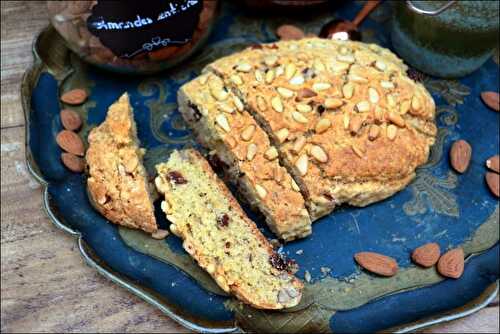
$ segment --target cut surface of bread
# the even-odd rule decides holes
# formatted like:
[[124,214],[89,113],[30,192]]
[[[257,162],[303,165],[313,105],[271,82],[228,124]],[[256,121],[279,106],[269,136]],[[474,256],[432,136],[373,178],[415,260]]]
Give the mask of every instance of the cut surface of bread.
[[93,206],[111,222],[131,228],[141,229],[149,233],[155,232],[157,228],[154,212],[153,201],[154,189],[148,181],[148,176],[142,162],[144,151],[139,146],[133,114],[128,95],[125,93],[113,104],[109,108],[105,121],[91,131],[88,137],[89,146],[86,155],[89,176],[87,180],[87,189]]
[[[216,76],[209,73],[182,86],[178,93],[178,102],[180,111],[186,121],[195,133],[199,142],[213,151],[214,156],[229,177],[232,183],[238,186],[239,190],[252,207],[256,208],[263,213],[270,228],[279,238],[288,241],[307,236],[311,233],[311,221],[302,196],[296,184],[285,168],[280,165],[276,148],[270,144],[268,136],[244,108],[242,103],[233,93],[224,91],[222,80]],[[220,90],[224,96],[214,97],[210,90]]]
[[300,301],[303,284],[289,270],[289,263],[276,252],[252,221],[248,218],[222,181],[219,180],[204,157],[195,150],[189,149],[180,151],[173,151],[167,162],[156,165],[158,175],[155,180],[157,190],[166,197],[161,206],[171,224],[170,229],[172,233],[183,239],[183,247],[213,278],[224,291],[234,294],[237,298],[254,307],[264,309],[278,309],[295,306]]
[[303,194],[312,219],[316,219],[331,212],[335,206],[341,203],[363,206],[385,198],[404,188],[415,177],[415,168],[427,162],[430,146],[434,144],[436,133],[434,101],[423,85],[410,79],[406,72],[407,66],[390,51],[374,44],[313,38],[307,38],[296,41],[282,41],[249,48],[211,63],[204,70],[205,74],[210,72],[222,78],[226,90],[230,90],[237,96],[259,124],[267,133],[279,152],[282,163],[294,177]]

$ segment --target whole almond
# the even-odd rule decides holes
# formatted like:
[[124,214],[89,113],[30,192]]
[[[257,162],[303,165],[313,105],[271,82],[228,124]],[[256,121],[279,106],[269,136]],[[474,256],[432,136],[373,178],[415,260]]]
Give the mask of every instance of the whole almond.
[[87,92],[83,89],[74,89],[65,93],[60,97],[61,101],[67,104],[73,105],[77,105],[81,104],[86,101],[86,100],[88,96]]
[[282,40],[298,40],[304,38],[305,35],[303,31],[299,28],[293,25],[281,25],[276,31],[276,35]]
[[82,123],[81,116],[80,118],[79,114],[72,110],[68,109],[65,109],[61,111],[60,116],[61,122],[63,126],[66,130],[71,130],[73,131],[78,129],[81,127]]
[[55,139],[57,143],[61,148],[67,152],[74,154],[78,156],[84,156],[84,146],[83,142],[79,136],[74,132],[68,130],[64,130],[59,132]]
[[70,170],[77,173],[83,172],[85,167],[85,163],[84,159],[77,156],[71,153],[63,152],[61,155],[61,159],[64,165]]
[[498,173],[500,173],[500,166],[499,155],[496,155],[491,157],[486,161],[486,165],[489,169]]
[[481,97],[483,101],[487,106],[496,111],[499,111],[500,107],[500,102],[499,93],[490,91],[486,91],[488,92],[483,92],[481,93]]
[[437,263],[439,259],[440,255],[440,246],[436,243],[428,243],[415,249],[412,253],[411,257],[414,262],[424,267],[431,267]]
[[456,248],[451,250],[450,250],[441,256],[438,262],[437,267],[438,272],[442,275],[446,277],[458,279],[461,276],[464,270],[464,254],[462,248]]
[[453,143],[450,152],[450,161],[452,166],[456,171],[460,173],[464,173],[467,169],[469,165],[471,157],[472,149],[468,142],[464,140],[458,140]]
[[396,261],[392,258],[384,255],[372,252],[359,252],[354,256],[357,263],[362,267],[370,272],[375,273],[379,275],[388,277],[393,276],[397,273],[398,269],[398,265]]
[[500,175],[496,173],[491,172],[487,172],[485,176],[486,182],[490,190],[496,197],[500,197]]

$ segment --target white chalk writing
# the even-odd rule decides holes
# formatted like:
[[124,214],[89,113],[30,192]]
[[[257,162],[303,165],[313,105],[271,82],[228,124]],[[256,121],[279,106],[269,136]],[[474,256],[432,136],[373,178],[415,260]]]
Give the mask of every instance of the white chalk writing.
[[168,8],[160,13],[156,19],[153,19],[149,17],[142,17],[138,15],[132,20],[115,22],[111,21],[105,21],[103,17],[99,17],[95,22],[92,22],[93,27],[97,30],[125,30],[129,29],[140,28],[154,23],[160,21],[165,20],[187,10],[193,6],[199,3],[199,0],[187,0],[184,4],[179,5],[175,3],[168,3]]

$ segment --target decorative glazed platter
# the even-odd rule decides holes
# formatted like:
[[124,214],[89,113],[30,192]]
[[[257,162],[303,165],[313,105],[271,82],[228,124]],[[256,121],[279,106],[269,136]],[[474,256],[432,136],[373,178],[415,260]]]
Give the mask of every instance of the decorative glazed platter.
[[[105,276],[156,306],[175,320],[193,330],[211,332],[251,331],[264,332],[366,332],[389,330],[402,332],[467,315],[486,305],[498,291],[499,263],[499,201],[489,193],[484,181],[484,161],[499,151],[499,115],[483,105],[478,95],[485,90],[498,91],[498,59],[489,60],[481,69],[460,81],[440,80],[424,76],[422,80],[436,101],[439,134],[428,163],[417,171],[418,176],[409,187],[392,198],[363,209],[343,207],[313,225],[313,233],[309,238],[286,244],[282,250],[300,265],[298,277],[310,276],[301,303],[292,309],[276,312],[256,310],[241,304],[218,288],[207,274],[199,268],[183,250],[179,239],[171,235],[164,240],[154,240],[144,233],[110,224],[90,206],[85,189],[85,175],[70,172],[62,164],[55,136],[62,128],[59,119],[61,93],[73,88],[86,88],[90,93],[89,101],[76,109],[85,121],[79,135],[85,139],[90,129],[103,121],[108,107],[125,91],[129,92],[142,145],[148,149],[145,159],[146,168],[152,173],[154,164],[163,160],[173,148],[197,145],[182,120],[175,102],[178,87],[198,74],[206,63],[255,43],[273,41],[276,27],[285,22],[281,19],[246,17],[236,6],[225,3],[207,46],[202,52],[174,70],[150,77],[127,77],[100,71],[83,63],[65,47],[61,38],[50,25],[37,37],[34,44],[35,64],[24,76],[22,94],[26,118],[27,160],[29,170],[44,186],[44,205],[50,218],[57,226],[76,237],[81,253],[87,262]],[[445,280],[432,269],[420,269],[410,262],[410,250],[428,242],[438,242],[443,250],[462,246],[466,255],[465,273],[459,280]],[[354,262],[353,255],[360,251],[374,251],[395,257],[401,269],[393,278],[381,278],[362,271]],[[374,12],[362,31],[364,40],[390,47],[386,27],[390,15],[386,6]],[[466,139],[473,147],[472,161],[467,173],[460,175],[450,169],[447,155],[451,142],[459,138]],[[294,22],[308,32],[315,32],[335,14],[327,13]],[[360,6],[353,3],[338,9],[336,15],[351,18]],[[266,235],[272,238],[261,217],[249,213]],[[157,218],[161,227],[167,229],[169,224],[157,207]]]

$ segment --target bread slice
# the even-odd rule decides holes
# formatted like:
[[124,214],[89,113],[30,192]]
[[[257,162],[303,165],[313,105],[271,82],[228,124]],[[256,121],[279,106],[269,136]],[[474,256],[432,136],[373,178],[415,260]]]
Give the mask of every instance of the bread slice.
[[254,307],[264,309],[278,309],[295,306],[300,300],[303,283],[290,273],[288,263],[279,254],[274,252],[272,247],[250,219],[246,215],[224,184],[215,174],[206,160],[196,150],[189,149],[180,151],[173,151],[167,162],[156,166],[158,174],[155,181],[158,191],[166,196],[161,206],[171,224],[170,229],[172,233],[182,238],[184,248],[215,280],[222,289]]
[[249,48],[241,52],[219,59],[205,68],[204,72],[211,72],[222,78],[224,82],[239,98],[279,150],[282,163],[294,177],[304,196],[312,221],[327,214],[337,205],[342,203],[363,206],[385,198],[404,188],[415,177],[415,169],[427,161],[430,147],[434,143],[436,134],[434,101],[423,85],[408,78],[406,65],[390,51],[373,44],[310,38],[296,41],[283,41]]
[[142,162],[144,151],[139,146],[133,114],[128,95],[124,93],[109,109],[105,121],[91,131],[88,137],[89,146],[86,155],[89,176],[87,180],[87,189],[93,206],[111,222],[131,228],[141,229],[151,234],[157,230],[153,204],[154,188],[148,181],[148,176]]
[[276,148],[271,145],[267,135],[248,112],[244,110],[243,105],[235,95],[225,90],[221,79],[214,75],[207,74],[182,86],[178,92],[178,102],[180,111],[186,121],[196,134],[199,142],[213,151],[226,173],[251,205],[263,213],[270,228],[279,238],[288,241],[307,236],[311,233],[311,221],[302,196],[298,187],[285,168],[280,165]]

